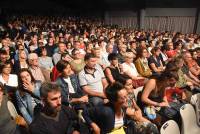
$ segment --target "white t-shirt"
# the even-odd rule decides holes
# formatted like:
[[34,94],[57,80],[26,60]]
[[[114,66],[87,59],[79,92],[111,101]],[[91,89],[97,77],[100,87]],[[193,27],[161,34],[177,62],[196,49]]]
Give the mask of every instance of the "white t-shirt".
[[64,81],[68,84],[69,92],[70,93],[75,93],[74,89],[71,82],[70,77],[66,78],[64,78]]
[[124,124],[124,122],[123,117],[119,118],[116,118],[115,116],[115,121],[114,128],[119,128],[123,126]]
[[134,64],[132,62],[131,64],[123,63],[122,66],[125,73],[126,71],[126,73],[131,75],[132,76],[137,76],[135,77],[139,76],[139,73],[138,73],[136,68]]
[[3,78],[1,73],[0,75],[0,82],[2,82],[2,83],[7,85],[8,86],[17,87],[18,85],[18,79],[17,75],[13,74],[9,74],[9,78],[7,83]]

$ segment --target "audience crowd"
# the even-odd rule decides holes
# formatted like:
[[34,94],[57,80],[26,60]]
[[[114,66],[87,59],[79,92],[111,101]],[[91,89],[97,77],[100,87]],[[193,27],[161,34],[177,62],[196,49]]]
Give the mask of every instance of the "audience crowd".
[[178,107],[190,102],[191,96],[200,92],[200,35],[191,33],[185,34],[178,32],[169,31],[141,30],[129,29],[106,25],[101,20],[84,19],[69,17],[20,16],[8,19],[6,24],[0,25],[0,129],[0,133],[5,134],[80,134],[87,134],[91,133],[100,134],[114,133],[126,134],[159,134],[159,130],[163,123],[170,119],[174,120],[181,126],[181,121]]

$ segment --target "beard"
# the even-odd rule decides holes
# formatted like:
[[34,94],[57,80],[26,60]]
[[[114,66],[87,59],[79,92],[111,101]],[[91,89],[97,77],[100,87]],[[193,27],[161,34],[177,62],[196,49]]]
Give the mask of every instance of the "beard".
[[54,107],[48,102],[46,102],[46,104],[44,108],[45,113],[50,116],[56,116],[59,111],[61,111],[61,105],[59,105],[55,107]]

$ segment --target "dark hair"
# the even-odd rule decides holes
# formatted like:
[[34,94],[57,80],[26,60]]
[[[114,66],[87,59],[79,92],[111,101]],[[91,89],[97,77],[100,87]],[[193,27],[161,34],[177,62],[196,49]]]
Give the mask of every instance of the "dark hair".
[[36,80],[35,79],[30,71],[26,68],[22,68],[22,70],[21,68],[18,74],[18,77],[19,89],[23,89],[24,88],[22,78],[21,80],[20,74],[24,72],[28,72],[31,78],[31,82],[34,82],[34,84]]
[[92,58],[96,58],[96,56],[95,55],[91,53],[87,53],[84,58],[84,61],[87,61]]
[[69,55],[70,56],[68,51],[65,51],[65,52],[61,54],[61,59],[65,57],[67,55]]
[[178,71],[179,68],[177,67],[174,60],[170,61],[169,61],[166,66],[166,69],[164,70],[169,71]]
[[151,53],[154,54],[155,54],[156,50],[157,51],[161,49],[158,47],[154,47],[153,49],[152,47]]
[[110,61],[118,59],[118,57],[116,53],[110,53],[108,56],[108,60]]
[[64,71],[63,70],[69,65],[69,62],[62,60],[58,61],[58,63],[56,64],[56,68],[60,73]]
[[0,54],[3,55],[7,55],[7,51],[4,49],[0,49]]
[[137,52],[137,56],[135,57],[140,58],[141,58],[144,50],[148,50],[145,48],[138,48]]
[[12,64],[10,61],[7,61],[3,63],[0,63],[0,73],[2,73],[3,69],[8,65],[10,65],[12,70]]
[[114,83],[110,85],[106,88],[106,95],[109,101],[112,103],[116,102],[118,98],[118,92],[124,88],[124,87],[121,83],[117,82]]
[[196,47],[198,48],[195,48],[195,51],[200,51],[200,47]]
[[59,85],[54,82],[46,82],[42,84],[40,90],[40,94],[41,98],[47,99],[46,98],[48,97],[48,93],[51,92],[55,92],[56,91],[60,92],[61,90],[59,86]]
[[163,81],[164,82],[169,79],[174,78],[177,80],[179,79],[177,72],[178,71],[171,71],[167,70],[163,72],[162,72],[160,76],[158,78],[159,81]]
[[39,56],[42,56],[42,51],[46,50],[45,46],[41,46],[40,48],[39,46],[38,53],[39,51]]
[[75,55],[75,52],[80,50],[78,49],[73,49],[71,53],[73,54],[71,55]]

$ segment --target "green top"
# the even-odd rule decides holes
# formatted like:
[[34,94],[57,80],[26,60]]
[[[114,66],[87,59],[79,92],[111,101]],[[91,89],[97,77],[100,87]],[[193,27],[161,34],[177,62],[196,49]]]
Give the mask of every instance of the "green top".
[[74,60],[70,62],[70,64],[72,68],[72,69],[75,73],[79,73],[84,67],[85,65],[84,58],[83,60],[82,58],[80,63],[75,63]]

